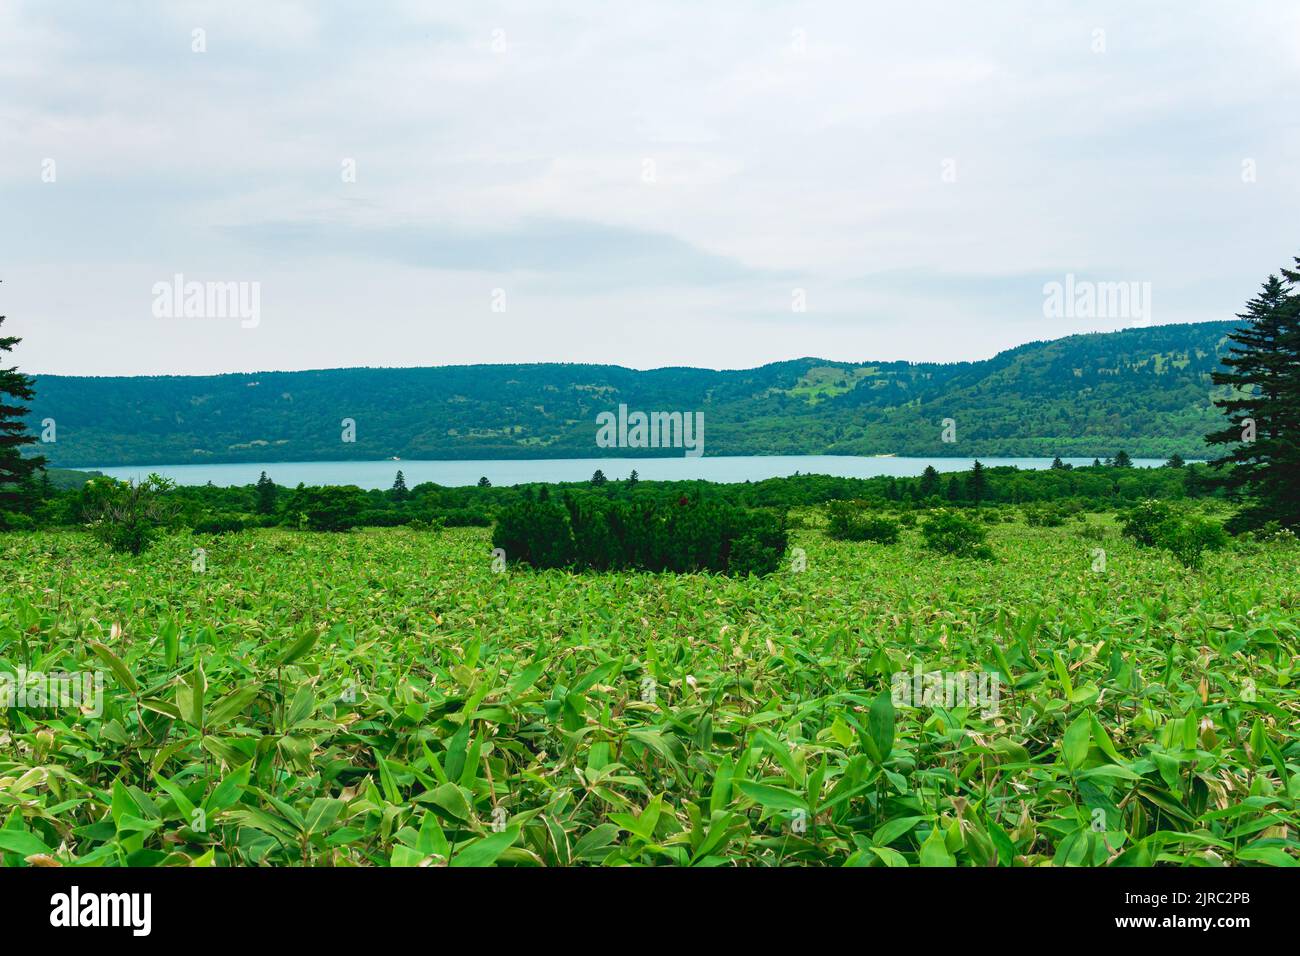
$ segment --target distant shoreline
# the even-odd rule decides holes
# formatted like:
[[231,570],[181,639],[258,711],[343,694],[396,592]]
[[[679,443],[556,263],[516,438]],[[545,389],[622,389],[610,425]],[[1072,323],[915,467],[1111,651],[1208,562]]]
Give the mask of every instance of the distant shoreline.
[[[494,485],[579,482],[589,480],[598,469],[610,480],[624,480],[635,470],[641,480],[700,481],[732,483],[814,474],[845,478],[916,477],[930,465],[943,474],[969,470],[975,457],[901,457],[893,454],[876,456],[719,456],[656,458],[583,458],[531,459],[314,461],[110,466],[100,466],[93,470],[121,479],[142,478],[154,472],[186,485],[244,486],[255,483],[263,470],[277,485],[350,484],[372,489],[390,487],[399,470],[409,487],[426,481],[448,487],[473,485],[484,476]],[[1040,471],[1051,466],[1051,457],[979,457],[987,468],[1012,467]],[[1164,465],[1164,459],[1133,459],[1134,467],[1149,468]],[[1093,457],[1062,458],[1073,467],[1090,467]]]

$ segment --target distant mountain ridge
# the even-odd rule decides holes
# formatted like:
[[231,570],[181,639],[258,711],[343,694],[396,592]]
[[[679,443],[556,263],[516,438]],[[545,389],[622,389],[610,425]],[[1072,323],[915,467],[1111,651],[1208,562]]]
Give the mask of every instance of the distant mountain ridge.
[[[37,446],[52,464],[62,467],[263,461],[677,456],[682,449],[599,447],[597,416],[625,404],[630,411],[703,413],[705,455],[810,454],[945,456],[1108,456],[1123,448],[1134,457],[1203,456],[1202,434],[1221,424],[1209,373],[1218,366],[1233,321],[1129,329],[1027,343],[982,361],[953,363],[846,363],[806,357],[745,370],[670,368],[640,371],[612,365],[534,364],[342,369],[201,376],[98,377],[39,375],[28,425],[39,435],[43,419],[55,419],[57,441]],[[944,442],[943,419],[953,419],[954,441]],[[355,422],[354,441],[345,441],[345,418]]]

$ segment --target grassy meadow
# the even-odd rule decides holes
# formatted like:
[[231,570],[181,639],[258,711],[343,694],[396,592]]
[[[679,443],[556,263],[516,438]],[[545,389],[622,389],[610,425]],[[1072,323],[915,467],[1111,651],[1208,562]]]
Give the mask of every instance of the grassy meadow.
[[[786,569],[768,577],[494,570],[489,528],[373,529],[333,535],[270,528],[219,536],[171,534],[138,558],[111,553],[76,530],[0,534],[0,671],[105,673],[103,707],[0,709],[0,854],[7,865],[854,865],[1295,865],[1300,859],[1300,690],[1300,548],[1238,541],[1196,570],[1121,538],[1108,516],[1049,528],[1008,521],[991,526],[992,562],[934,555],[910,528],[896,545],[830,541],[812,513],[795,533]],[[894,706],[891,678],[925,671],[997,673],[1002,683],[998,706]]]

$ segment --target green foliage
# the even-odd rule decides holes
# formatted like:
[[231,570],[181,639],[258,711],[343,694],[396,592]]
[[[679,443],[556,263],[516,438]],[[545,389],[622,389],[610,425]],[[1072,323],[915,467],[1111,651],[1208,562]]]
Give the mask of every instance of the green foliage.
[[390,497],[397,502],[404,502],[409,496],[409,490],[406,483],[404,474],[401,470],[397,470],[393,484],[390,490]]
[[988,485],[987,470],[979,460],[975,460],[972,466],[972,470],[968,473],[966,483],[966,497],[978,506],[987,496]]
[[[125,561],[72,530],[0,536],[0,666],[105,672],[103,709],[0,707],[0,775],[10,800],[0,841],[0,866],[571,866],[1293,866],[1300,862],[1300,782],[1296,773],[1300,583],[1296,542],[1206,555],[1201,574],[1172,575],[1165,554],[1115,540],[1103,576],[1071,528],[1027,530],[1020,524],[994,526],[989,538],[1005,560],[961,564],[930,560],[916,535],[888,548],[864,548],[809,529],[790,541],[807,552],[807,571],[756,578],[643,574],[493,574],[487,531],[467,527],[428,537],[400,528],[331,536],[270,527],[208,542],[206,572],[191,571],[193,540],[183,532],[157,540],[146,561]],[[891,678],[920,664],[926,673],[996,672],[1002,680],[1000,708],[892,705]]]
[[312,487],[300,486],[291,493],[284,508],[288,515],[299,520],[305,528],[313,531],[334,532],[346,531],[359,524],[366,507],[366,498],[364,492],[356,486],[328,486]]
[[506,509],[499,515],[492,539],[492,547],[504,549],[509,561],[524,563],[536,568],[561,568],[571,566],[577,558],[574,538],[569,516],[564,506],[557,502],[525,501]]
[[898,541],[901,529],[899,522],[881,514],[874,514],[865,509],[862,502],[832,502],[827,509],[827,533],[836,540],[869,541],[892,545]]
[[279,488],[267,475],[264,470],[260,475],[255,487],[256,491],[256,509],[259,514],[266,516],[274,514],[278,497]]
[[0,511],[0,532],[9,531],[25,531],[34,529],[38,524],[32,516],[20,512]]
[[[29,433],[24,417],[30,411],[26,404],[34,399],[33,379],[0,361],[0,512],[23,513],[30,511],[35,502],[37,495],[33,482],[34,474],[44,465],[45,458],[23,454],[23,447],[35,443],[35,436]],[[10,351],[22,340],[12,336],[0,336],[0,358]],[[33,428],[39,425],[39,419],[31,422]],[[0,315],[0,326],[5,322],[5,316]]]
[[218,515],[211,517],[203,518],[193,522],[191,526],[196,533],[211,534],[218,535],[239,532],[256,525],[234,515]]
[[1143,547],[1154,547],[1160,543],[1160,527],[1174,515],[1174,509],[1168,503],[1151,499],[1144,499],[1132,508],[1120,515],[1122,533]]
[[[576,493],[610,501],[652,501],[662,506],[685,497],[747,509],[769,509],[787,514],[793,509],[806,509],[833,501],[852,500],[909,528],[916,525],[916,509],[940,501],[921,494],[927,484],[938,482],[938,472],[914,478],[886,476],[865,479],[807,475],[731,484],[714,484],[695,481],[609,481],[597,487],[583,481],[557,485],[532,484],[509,487],[444,487],[425,482],[412,488],[399,501],[391,490],[365,490],[351,517],[344,515],[339,527],[387,527],[436,520],[446,527],[489,527],[499,511],[525,499],[547,500],[553,487],[558,495]],[[979,516],[987,524],[1013,520],[1013,512],[1002,505],[1019,502],[1029,522],[1038,522],[1037,511],[1069,516],[1086,510],[1106,512],[1146,497],[1175,501],[1207,494],[1206,465],[1192,464],[1180,469],[1103,467],[1030,471],[1009,467],[987,468],[987,494]],[[249,527],[274,523],[308,527],[300,513],[285,505],[292,492],[260,479],[257,484],[231,487],[179,486],[169,492],[180,525],[205,529]],[[32,514],[40,528],[82,523],[82,488],[93,474],[55,471]],[[266,512],[268,489],[274,492],[273,512]]]
[[447,527],[490,527],[493,523],[493,518],[485,511],[473,508],[452,508],[435,517]]
[[990,559],[994,556],[991,548],[987,543],[988,530],[982,525],[952,510],[939,509],[926,516],[920,524],[921,534],[927,548],[938,553],[970,558]]
[[166,496],[175,486],[171,480],[152,474],[142,481],[124,482],[109,478],[100,478],[86,484],[81,491],[83,515],[93,536],[114,551],[139,556],[175,518],[175,504]]
[[1158,544],[1173,554],[1185,567],[1200,569],[1205,552],[1222,549],[1228,541],[1228,536],[1221,523],[1193,514],[1180,514],[1167,519],[1158,529]]
[[443,519],[440,517],[435,516],[427,519],[413,518],[408,521],[407,525],[411,530],[421,532],[435,532],[443,530],[446,526]]
[[1229,536],[1221,523],[1183,509],[1176,508],[1164,502],[1145,500],[1121,515],[1122,533],[1143,547],[1159,547],[1169,551],[1188,568],[1200,568],[1205,552],[1220,549],[1226,545]]
[[[604,454],[595,444],[595,414],[624,403],[635,409],[708,409],[707,454],[952,455],[934,424],[948,415],[962,422],[960,454],[975,456],[1106,456],[1121,448],[1138,457],[1206,456],[1199,436],[1217,426],[1219,418],[1206,401],[1231,322],[1141,328],[1025,344],[987,360],[946,364],[898,362],[841,363],[812,358],[728,371],[682,368],[641,371],[603,365],[488,365],[432,368],[346,369],[205,376],[127,378],[40,376],[26,425],[34,431],[45,416],[57,418],[61,435],[49,451],[61,466],[170,462],[355,460],[406,459],[583,458]],[[348,416],[367,422],[352,445],[338,442],[338,422]],[[845,383],[827,391],[819,382]]]
[[1106,526],[1098,523],[1086,522],[1079,527],[1079,533],[1085,540],[1095,542],[1100,542],[1106,539],[1108,535]]
[[1244,324],[1227,335],[1232,346],[1221,362],[1226,370],[1214,372],[1213,382],[1229,390],[1213,403],[1227,415],[1227,425],[1205,436],[1208,444],[1224,446],[1224,455],[1213,463],[1225,472],[1217,483],[1242,499],[1246,505],[1230,524],[1234,530],[1250,530],[1274,520],[1284,527],[1300,527],[1300,257],[1295,258],[1295,269],[1281,269],[1282,277],[1270,276],[1239,318]]
[[536,568],[568,568],[576,570],[630,570],[688,572],[707,571],[740,575],[769,573],[778,567],[786,549],[787,533],[781,518],[769,512],[748,511],[721,504],[694,502],[685,497],[666,505],[646,500],[610,501],[591,495],[567,494],[562,502],[525,500],[501,512],[491,543],[505,551],[508,561],[524,563]]

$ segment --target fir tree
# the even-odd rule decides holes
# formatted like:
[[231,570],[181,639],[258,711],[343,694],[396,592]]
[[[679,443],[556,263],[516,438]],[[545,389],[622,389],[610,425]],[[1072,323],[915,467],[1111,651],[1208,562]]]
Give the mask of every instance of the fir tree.
[[987,476],[984,468],[979,460],[975,460],[968,476],[966,489],[968,498],[978,507],[987,493]]
[[390,490],[391,495],[394,501],[399,502],[405,501],[409,494],[403,472],[399,469],[396,474],[394,482]]
[[1227,471],[1216,481],[1235,497],[1248,499],[1247,505],[1231,523],[1239,528],[1251,528],[1274,520],[1288,527],[1300,526],[1300,288],[1300,258],[1296,259],[1297,270],[1282,269],[1282,279],[1271,275],[1238,316],[1245,324],[1228,335],[1232,345],[1222,363],[1229,370],[1212,373],[1213,383],[1232,387],[1232,394],[1214,403],[1227,414],[1229,425],[1205,436],[1207,444],[1228,446],[1224,456],[1211,462],[1213,468]]
[[268,478],[266,472],[262,471],[256,485],[256,506],[258,514],[269,515],[274,514],[278,490],[274,482]]
[[928,465],[923,472],[919,484],[919,497],[923,500],[935,495],[939,494],[940,486],[940,479],[939,474],[934,467]]
[[[34,504],[37,493],[32,479],[34,472],[43,467],[45,460],[42,456],[23,456],[22,446],[35,443],[36,438],[27,433],[23,418],[29,409],[25,404],[34,398],[33,380],[13,367],[0,367],[0,511],[28,512]],[[0,336],[0,355],[12,350],[22,339],[12,336]],[[0,315],[0,326],[6,318]]]

